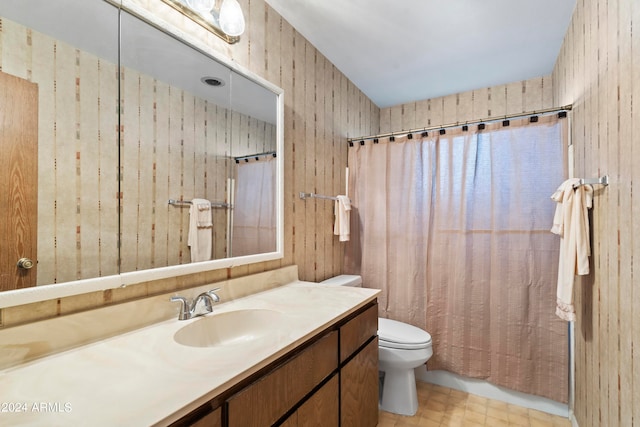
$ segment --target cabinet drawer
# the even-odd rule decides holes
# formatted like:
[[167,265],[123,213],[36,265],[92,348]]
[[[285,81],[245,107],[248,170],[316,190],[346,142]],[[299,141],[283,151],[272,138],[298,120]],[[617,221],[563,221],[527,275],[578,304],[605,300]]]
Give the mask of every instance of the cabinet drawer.
[[205,416],[199,420],[191,424],[191,427],[222,427],[221,412],[220,407],[213,412]]
[[270,426],[287,412],[324,379],[338,368],[338,333],[334,331],[321,338],[309,347],[257,381],[231,397],[227,403],[229,427]]
[[340,328],[340,361],[341,363],[349,357],[362,345],[373,336],[377,335],[378,319],[378,306],[375,304],[368,309],[349,321]]

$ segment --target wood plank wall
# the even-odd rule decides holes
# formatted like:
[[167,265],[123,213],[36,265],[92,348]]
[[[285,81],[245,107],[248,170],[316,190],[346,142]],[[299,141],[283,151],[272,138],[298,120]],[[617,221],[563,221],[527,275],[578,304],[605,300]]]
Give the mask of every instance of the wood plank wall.
[[454,123],[476,120],[510,114],[515,114],[554,107],[553,101],[552,76],[548,76],[506,84],[399,105],[382,109],[380,121],[381,133],[393,132]]
[[640,184],[640,120],[637,107],[640,91],[640,4],[637,0],[579,0],[554,69],[554,100],[558,103],[573,103],[572,134],[575,151],[575,170],[577,176],[592,177],[609,174],[611,183],[607,188],[596,187],[592,220],[592,242],[591,275],[577,281],[574,296],[577,310],[576,333],[576,385],[575,416],[580,427],[614,426],[630,426],[640,424],[640,357],[637,350],[640,345],[640,275],[633,261],[640,253],[640,196],[632,194],[634,178]]
[[0,325],[7,326],[98,307],[108,304],[208,283],[213,281],[255,273],[293,264],[298,264],[300,279],[318,281],[342,272],[343,247],[332,234],[333,204],[325,200],[299,200],[298,193],[302,191],[334,195],[343,193],[345,188],[344,173],[347,156],[346,137],[377,133],[379,129],[379,108],[374,104],[323,55],[263,0],[239,0],[246,17],[247,31],[238,44],[228,45],[159,0],[134,0],[140,7],[145,8],[180,29],[203,40],[214,49],[285,90],[285,150],[284,154],[285,234],[284,259],[140,284],[124,288],[47,301],[0,310]]
[[[332,233],[333,225],[333,203],[325,200],[299,200],[299,192],[313,192],[330,195],[344,194],[345,184],[344,169],[347,162],[346,137],[379,132],[379,108],[369,99],[309,42],[263,0],[240,0],[247,19],[248,32],[237,45],[220,47],[227,51],[229,57],[285,90],[285,189],[285,255],[283,260],[234,268],[231,274],[236,275],[262,271],[294,263],[299,266],[299,275],[302,280],[319,281],[342,272],[343,246]],[[219,46],[223,43],[213,39],[212,44]],[[160,3],[156,0],[148,3]]]

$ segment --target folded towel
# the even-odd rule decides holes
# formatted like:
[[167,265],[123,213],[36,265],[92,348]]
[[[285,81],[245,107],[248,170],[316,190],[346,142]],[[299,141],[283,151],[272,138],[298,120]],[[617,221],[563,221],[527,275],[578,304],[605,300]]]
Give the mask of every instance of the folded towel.
[[342,195],[338,195],[335,204],[334,211],[335,215],[334,234],[339,236],[339,241],[348,241],[350,238],[350,217],[351,203],[349,197]]
[[193,199],[189,212],[190,216],[189,226],[188,245],[190,248],[192,262],[203,261],[210,260],[212,255],[213,226],[212,219],[212,212],[210,202],[204,199]]
[[574,178],[564,181],[551,197],[557,204],[551,232],[561,237],[557,291],[557,303],[556,314],[564,320],[575,321],[575,309],[573,305],[573,288],[575,275],[589,275],[589,261],[590,251],[589,230],[588,209],[592,207],[593,188],[589,185],[581,185],[576,188],[573,187],[579,183],[579,179]]

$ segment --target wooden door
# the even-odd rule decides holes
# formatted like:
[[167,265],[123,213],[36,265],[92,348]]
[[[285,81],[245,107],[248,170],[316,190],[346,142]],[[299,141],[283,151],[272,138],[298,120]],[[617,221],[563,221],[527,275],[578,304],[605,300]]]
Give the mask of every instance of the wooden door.
[[[0,291],[36,286],[37,244],[37,152],[38,128],[38,90],[37,85],[26,80],[0,72],[0,158],[2,159],[0,169]],[[20,268],[17,263],[22,259],[32,260],[32,268]],[[23,262],[24,267],[29,267],[29,262]]]

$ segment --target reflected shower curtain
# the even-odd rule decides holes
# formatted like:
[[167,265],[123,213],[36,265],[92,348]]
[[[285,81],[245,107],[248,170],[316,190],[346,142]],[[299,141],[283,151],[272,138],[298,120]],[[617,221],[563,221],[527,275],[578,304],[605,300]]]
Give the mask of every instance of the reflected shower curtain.
[[434,355],[428,363],[429,370],[442,369],[469,377],[478,378],[515,390],[568,402],[568,341],[566,324],[554,315],[559,243],[549,231],[555,206],[549,197],[565,178],[567,121],[554,115],[540,117],[538,122],[530,123],[528,119],[510,121],[509,126],[498,123],[486,124],[485,130],[454,128],[441,135],[437,132],[418,140],[397,136],[394,143],[382,138],[378,144],[370,142],[349,148],[350,192],[354,207],[352,213],[352,239],[346,248],[345,263],[348,272],[362,275],[365,286],[383,290],[379,300],[380,315],[409,323],[427,330],[433,337]]
[[276,179],[276,158],[269,156],[264,156],[256,160],[252,159],[247,162],[241,162],[237,164],[234,204],[233,211],[232,256],[239,256],[276,251],[276,207],[275,203]]

